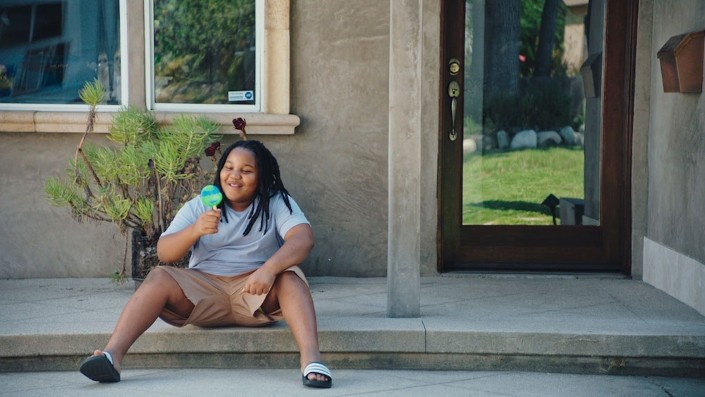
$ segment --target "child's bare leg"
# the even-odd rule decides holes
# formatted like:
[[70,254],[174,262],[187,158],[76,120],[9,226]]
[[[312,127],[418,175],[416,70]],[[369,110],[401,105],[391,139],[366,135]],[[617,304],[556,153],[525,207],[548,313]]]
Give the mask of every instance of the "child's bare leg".
[[[300,352],[300,363],[302,369],[311,362],[320,361],[317,326],[314,306],[309,287],[294,272],[286,271],[278,276],[263,305],[263,309],[267,312],[271,312],[281,308],[285,321],[291,330]],[[308,376],[310,380],[324,381],[329,380],[324,375],[312,374]]]
[[[113,358],[115,369],[119,371],[122,360],[130,346],[153,324],[164,307],[168,306],[173,311],[187,317],[192,311],[194,306],[186,297],[177,282],[164,270],[155,267],[149,274],[143,283],[135,292],[126,305],[119,318],[107,345],[104,350],[110,352]],[[96,350],[93,355],[101,355],[102,351]]]

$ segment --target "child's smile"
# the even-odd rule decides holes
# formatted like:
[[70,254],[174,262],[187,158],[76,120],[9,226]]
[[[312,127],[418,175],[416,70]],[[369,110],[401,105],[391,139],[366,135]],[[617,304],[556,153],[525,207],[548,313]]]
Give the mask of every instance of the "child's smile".
[[251,204],[257,190],[258,177],[258,173],[255,155],[249,150],[242,148],[235,148],[230,152],[220,173],[220,177],[221,187],[227,203],[236,211],[243,211]]

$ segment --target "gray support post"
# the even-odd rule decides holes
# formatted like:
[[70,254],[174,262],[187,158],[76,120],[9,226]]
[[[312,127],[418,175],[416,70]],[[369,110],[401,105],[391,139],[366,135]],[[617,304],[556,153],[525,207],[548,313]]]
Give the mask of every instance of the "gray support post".
[[389,116],[389,130],[388,257],[387,280],[388,292],[387,317],[418,317],[420,313],[420,247],[421,151],[421,94],[422,71],[421,59],[422,51],[422,0],[390,0]]

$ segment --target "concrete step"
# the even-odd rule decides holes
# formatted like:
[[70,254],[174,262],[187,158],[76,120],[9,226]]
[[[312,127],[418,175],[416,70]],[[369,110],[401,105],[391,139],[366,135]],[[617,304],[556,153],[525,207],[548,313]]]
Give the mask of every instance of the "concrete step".
[[[705,318],[682,303],[641,282],[619,278],[578,276],[516,277],[430,277],[422,280],[422,317],[410,319],[386,318],[386,281],[381,279],[315,278],[310,280],[318,314],[320,346],[325,360],[331,368],[372,369],[409,369],[561,372],[566,373],[703,377],[705,373]],[[79,361],[93,350],[104,346],[120,311],[134,289],[131,285],[116,286],[107,280],[83,279],[56,280],[0,280],[0,296],[6,304],[0,309],[0,371],[30,371],[75,370]],[[194,327],[174,328],[158,320],[133,346],[122,365],[127,368],[298,368],[298,352],[285,323],[263,328],[229,328],[205,329]]]

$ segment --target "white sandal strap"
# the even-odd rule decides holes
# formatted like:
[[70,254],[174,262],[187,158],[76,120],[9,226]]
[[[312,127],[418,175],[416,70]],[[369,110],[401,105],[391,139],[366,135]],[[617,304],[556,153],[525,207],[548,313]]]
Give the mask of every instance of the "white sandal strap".
[[114,365],[113,359],[110,353],[106,351],[103,351],[103,355],[107,358],[111,365]]
[[308,377],[309,374],[314,373],[320,374],[329,377],[327,378],[332,378],[332,375],[330,371],[326,366],[321,363],[317,362],[313,362],[309,364],[304,368],[304,377]]

